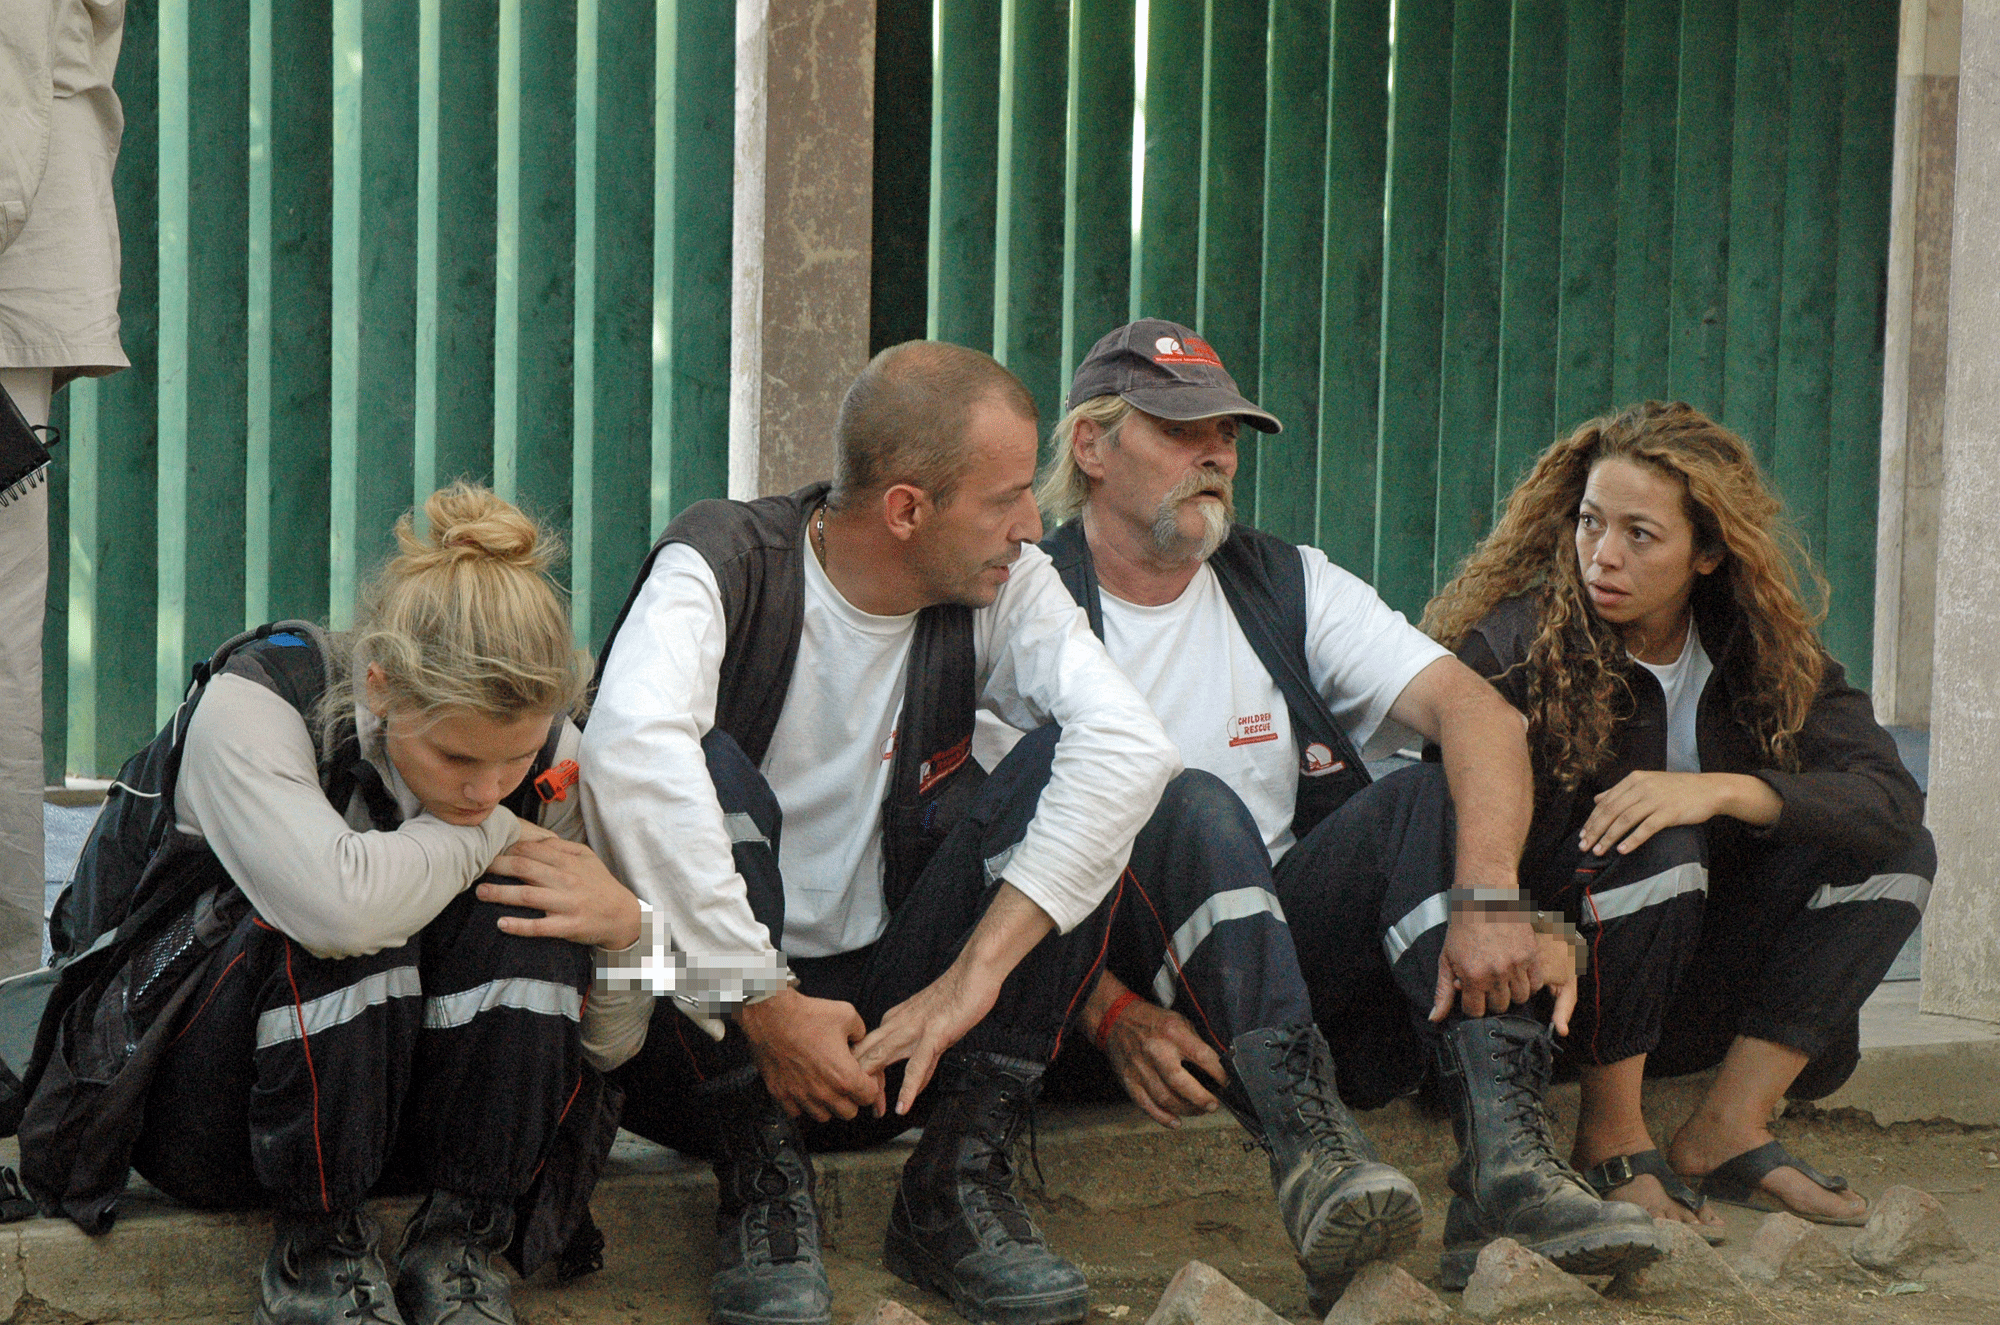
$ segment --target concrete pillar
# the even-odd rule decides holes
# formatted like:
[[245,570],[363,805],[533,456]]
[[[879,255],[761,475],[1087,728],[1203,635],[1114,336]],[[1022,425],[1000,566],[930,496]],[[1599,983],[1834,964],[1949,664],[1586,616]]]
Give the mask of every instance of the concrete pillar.
[[833,473],[831,431],[844,390],[869,357],[875,0],[737,0],[729,492],[738,499],[785,491]]
[[2000,1022],[2000,819],[1992,811],[2000,795],[2000,615],[2000,541],[1993,538],[1994,512],[2000,508],[2000,0],[1964,0],[1957,128],[1957,161],[1943,433],[1943,480],[1938,539],[1929,819],[1939,847],[1940,868],[1925,929],[1922,1010]]
[[1942,480],[1942,445],[1948,297],[1953,233],[1953,190],[1959,87],[1961,0],[1902,0],[1889,253],[1885,307],[1883,406],[1872,692],[1879,721],[1923,728],[1930,721],[1938,514]]

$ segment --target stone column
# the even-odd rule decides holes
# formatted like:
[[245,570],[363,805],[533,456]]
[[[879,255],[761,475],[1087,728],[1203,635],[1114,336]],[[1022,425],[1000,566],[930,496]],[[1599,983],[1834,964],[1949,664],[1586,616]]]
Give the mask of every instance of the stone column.
[[844,390],[869,357],[875,0],[738,0],[736,81],[729,492],[738,499],[786,491],[833,472],[831,432]]
[[1878,719],[1887,724],[1927,727],[1930,720],[1938,508],[1941,490],[1947,315],[1953,231],[1953,187],[1959,87],[1960,0],[1902,0],[1889,251],[1885,308],[1883,411],[1872,691]]
[[1938,842],[1940,868],[1926,923],[1922,1004],[1923,1011],[2000,1021],[2000,819],[1992,811],[2000,795],[2000,598],[2000,541],[1994,537],[1994,512],[2000,508],[2000,0],[1964,0],[1957,128],[1957,159],[1943,431],[1943,478],[1936,565],[1936,641],[1933,668],[1929,821]]

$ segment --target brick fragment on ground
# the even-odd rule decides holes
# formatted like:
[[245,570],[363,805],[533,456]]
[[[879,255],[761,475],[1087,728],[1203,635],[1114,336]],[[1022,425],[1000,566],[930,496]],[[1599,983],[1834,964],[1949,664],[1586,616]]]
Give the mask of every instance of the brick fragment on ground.
[[1934,1196],[1907,1185],[1893,1186],[1876,1198],[1866,1227],[1853,1246],[1852,1257],[1865,1267],[1884,1272],[1914,1272],[1934,1263],[1969,1261],[1974,1256]]
[[900,1303],[891,1299],[880,1298],[856,1320],[855,1325],[928,1325],[925,1319]]
[[1553,1262],[1510,1239],[1501,1238],[1482,1248],[1460,1303],[1466,1312],[1486,1321],[1507,1313],[1566,1303],[1600,1302],[1600,1296],[1582,1281],[1561,1270]]
[[1357,1275],[1325,1318],[1324,1325],[1426,1325],[1451,1320],[1453,1313],[1430,1289],[1394,1263],[1378,1261],[1365,1266]]
[[1190,1261],[1178,1271],[1168,1285],[1157,1307],[1148,1319],[1147,1325],[1287,1325],[1284,1319],[1261,1302],[1247,1294],[1212,1266],[1199,1261]]
[[1749,1291],[1742,1279],[1692,1225],[1660,1217],[1654,1220],[1665,1253],[1660,1260],[1638,1270],[1617,1276],[1612,1287],[1620,1294],[1643,1296],[1670,1294],[1708,1298],[1740,1297]]
[[1779,1212],[1768,1215],[1759,1225],[1736,1268],[1745,1280],[1762,1283],[1784,1282],[1810,1284],[1865,1281],[1868,1276],[1814,1224],[1790,1213]]

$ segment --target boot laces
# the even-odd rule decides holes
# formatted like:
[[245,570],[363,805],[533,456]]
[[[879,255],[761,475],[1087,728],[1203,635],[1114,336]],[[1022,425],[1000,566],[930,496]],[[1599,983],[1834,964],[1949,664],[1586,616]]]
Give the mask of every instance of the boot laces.
[[964,1169],[964,1176],[972,1186],[977,1207],[992,1217],[1008,1242],[1039,1246],[1042,1241],[1018,1196],[1013,1191],[1014,1168],[1012,1150],[1023,1120],[1029,1124],[1030,1148],[1038,1180],[1043,1182],[1034,1139],[1034,1111],[1032,1101],[1014,1109],[1015,1097],[1011,1088],[997,1092],[987,1110],[986,1126],[974,1138],[985,1143],[983,1160]]
[[351,1216],[342,1222],[336,1235],[326,1248],[345,1261],[345,1266],[332,1274],[333,1283],[342,1294],[351,1294],[354,1302],[342,1314],[344,1319],[378,1322],[382,1325],[389,1325],[391,1318],[379,1314],[389,1297],[386,1285],[366,1271],[366,1259],[375,1248],[358,1216]]
[[751,1218],[754,1237],[765,1245],[770,1262],[774,1264],[791,1263],[805,1259],[800,1234],[800,1214],[793,1196],[791,1178],[773,1156],[762,1164],[750,1185],[753,1209]]
[[1306,1125],[1322,1153],[1343,1167],[1364,1162],[1366,1156],[1357,1148],[1355,1130],[1349,1125],[1344,1105],[1339,1100],[1330,1074],[1319,1070],[1314,1035],[1302,1034],[1289,1037],[1283,1044],[1282,1088],[1292,1097],[1299,1117]]
[[1499,1101],[1508,1111],[1509,1118],[1520,1125],[1543,1160],[1566,1174],[1569,1170],[1559,1153],[1553,1137],[1543,1096],[1552,1071],[1553,1050],[1543,1036],[1519,1037],[1500,1035],[1496,1032],[1496,1037],[1504,1040],[1514,1052],[1494,1051],[1493,1056],[1502,1066]]

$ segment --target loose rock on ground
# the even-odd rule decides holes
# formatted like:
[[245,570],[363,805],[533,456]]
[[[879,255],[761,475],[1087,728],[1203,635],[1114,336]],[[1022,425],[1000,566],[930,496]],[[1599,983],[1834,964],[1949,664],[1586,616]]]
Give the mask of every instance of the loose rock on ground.
[[1760,1223],[1736,1269],[1745,1280],[1761,1283],[1825,1284],[1868,1280],[1868,1276],[1814,1224],[1790,1213],[1773,1213]]
[[884,1298],[878,1300],[856,1320],[855,1325],[928,1325],[925,1319],[900,1303],[890,1299]]
[[1938,1262],[1961,1262],[1973,1259],[1972,1254],[1934,1196],[1907,1185],[1896,1185],[1877,1196],[1866,1227],[1853,1246],[1852,1257],[1865,1267],[1885,1272],[1913,1272]]
[[1431,1290],[1397,1265],[1378,1261],[1365,1266],[1357,1275],[1325,1318],[1324,1325],[1426,1325],[1450,1320],[1454,1314]]
[[1218,1270],[1200,1261],[1190,1261],[1180,1269],[1169,1283],[1147,1325],[1287,1325],[1284,1319],[1238,1287]]
[[1743,1280],[1693,1226],[1675,1220],[1655,1218],[1664,1254],[1661,1259],[1632,1273],[1621,1275],[1614,1281],[1614,1288],[1622,1294],[1641,1296],[1672,1294],[1708,1298],[1738,1298],[1749,1292]]
[[1600,1296],[1582,1281],[1561,1270],[1553,1262],[1510,1239],[1503,1238],[1490,1243],[1481,1251],[1462,1298],[1462,1308],[1479,1319],[1491,1319],[1505,1313],[1564,1303],[1598,1302]]

